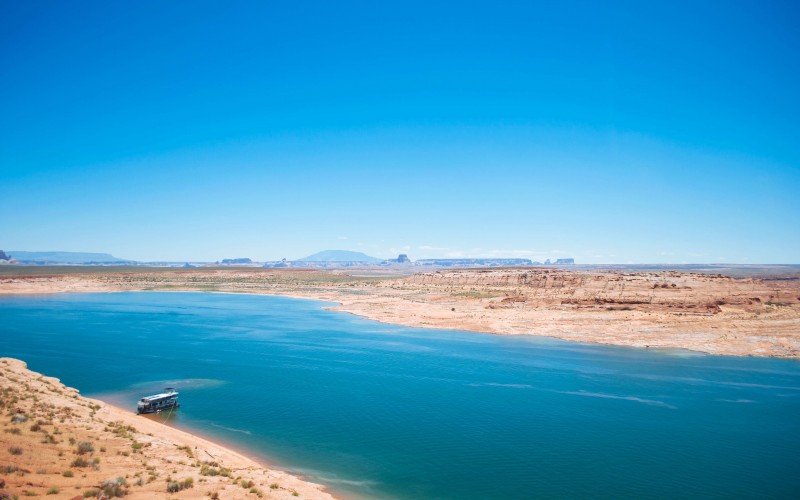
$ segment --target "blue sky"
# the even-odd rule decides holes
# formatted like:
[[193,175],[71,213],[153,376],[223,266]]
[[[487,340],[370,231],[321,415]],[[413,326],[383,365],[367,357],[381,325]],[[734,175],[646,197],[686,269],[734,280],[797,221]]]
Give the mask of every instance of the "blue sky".
[[355,249],[381,258],[407,252],[411,258],[477,256],[547,258],[573,256],[579,263],[688,262],[800,263],[800,9],[792,2],[437,2],[16,2],[1,0],[0,17],[0,249],[98,251],[136,260],[213,260],[244,256],[260,260],[301,257],[326,248]]

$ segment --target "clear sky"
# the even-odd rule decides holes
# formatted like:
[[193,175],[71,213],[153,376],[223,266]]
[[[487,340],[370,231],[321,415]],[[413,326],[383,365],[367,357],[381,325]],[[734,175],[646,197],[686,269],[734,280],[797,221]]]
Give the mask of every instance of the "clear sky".
[[574,257],[579,263],[800,262],[800,8],[796,2],[609,2],[198,2],[27,2],[0,0],[0,249],[95,251],[135,260],[293,259],[325,249],[351,249],[384,258],[407,252],[412,259],[445,256]]

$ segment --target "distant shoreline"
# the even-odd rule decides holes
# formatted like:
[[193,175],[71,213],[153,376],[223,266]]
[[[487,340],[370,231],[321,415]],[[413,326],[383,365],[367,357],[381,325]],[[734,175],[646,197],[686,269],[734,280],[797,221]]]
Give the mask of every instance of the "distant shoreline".
[[339,304],[326,309],[345,312],[383,323],[422,328],[462,330],[489,334],[542,336],[574,341],[645,348],[678,348],[718,355],[800,358],[800,271],[741,277],[673,271],[627,273],[615,271],[569,271],[554,269],[509,268],[492,270],[476,269],[438,271],[392,277],[352,275],[337,271],[253,269],[98,271],[55,274],[0,274],[0,296],[70,292],[168,291],[242,293],[317,300]]

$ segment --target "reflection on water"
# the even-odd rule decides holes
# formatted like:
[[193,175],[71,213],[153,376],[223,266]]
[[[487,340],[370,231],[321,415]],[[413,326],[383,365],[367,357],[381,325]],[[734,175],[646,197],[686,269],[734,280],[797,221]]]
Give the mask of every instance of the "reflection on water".
[[163,411],[155,413],[140,415],[141,418],[146,418],[160,423],[172,425],[176,426],[180,421],[180,409],[170,409],[172,410]]
[[86,393],[135,412],[137,399],[171,386],[180,391],[181,409],[145,417],[226,440],[255,455],[353,496],[395,498],[652,497],[793,497],[800,488],[800,363],[790,360],[715,357],[676,350],[666,352],[565,342],[552,339],[496,336],[384,325],[321,309],[321,303],[273,297],[190,293],[63,294],[49,297],[0,298],[0,354],[26,359],[31,369],[54,376]]

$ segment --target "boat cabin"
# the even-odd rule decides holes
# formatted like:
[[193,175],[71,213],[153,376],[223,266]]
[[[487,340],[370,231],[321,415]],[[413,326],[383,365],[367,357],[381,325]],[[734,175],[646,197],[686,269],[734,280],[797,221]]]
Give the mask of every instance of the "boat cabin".
[[166,388],[164,393],[154,395],[141,398],[137,405],[137,414],[156,413],[166,410],[176,409],[180,406],[178,400],[178,392],[173,388]]

